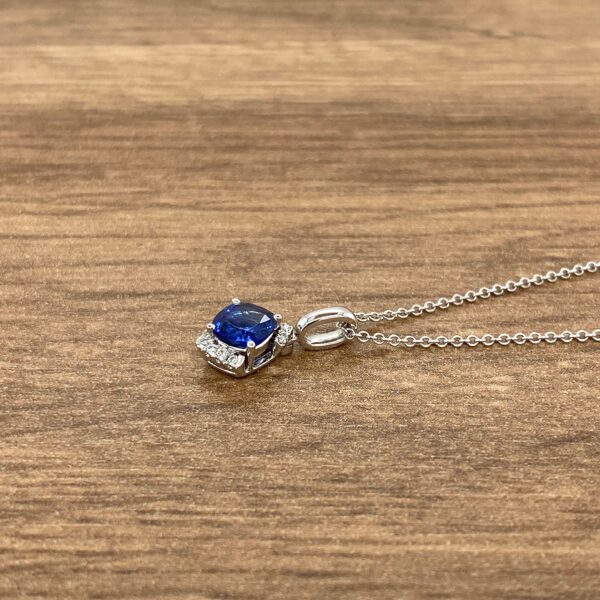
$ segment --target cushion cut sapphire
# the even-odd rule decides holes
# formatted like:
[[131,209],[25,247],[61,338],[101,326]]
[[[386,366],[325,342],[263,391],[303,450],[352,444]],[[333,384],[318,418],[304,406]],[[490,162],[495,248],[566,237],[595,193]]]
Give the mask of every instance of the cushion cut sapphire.
[[277,328],[277,322],[273,313],[259,306],[249,303],[241,303],[237,304],[231,304],[218,313],[213,320],[214,330],[214,335],[225,343],[238,348],[246,348],[249,341],[253,341],[258,346],[268,338]]

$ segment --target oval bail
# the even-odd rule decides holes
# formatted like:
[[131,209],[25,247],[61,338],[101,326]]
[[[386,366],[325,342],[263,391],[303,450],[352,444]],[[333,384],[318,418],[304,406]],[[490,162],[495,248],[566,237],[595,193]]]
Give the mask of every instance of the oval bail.
[[[296,326],[297,336],[297,340],[305,349],[312,350],[320,350],[332,348],[342,345],[349,340],[345,336],[343,331],[337,327],[337,323],[355,327],[357,324],[357,320],[354,314],[348,309],[344,307],[331,307],[312,311],[303,316],[298,322]],[[326,329],[322,326],[333,323],[335,327]]]

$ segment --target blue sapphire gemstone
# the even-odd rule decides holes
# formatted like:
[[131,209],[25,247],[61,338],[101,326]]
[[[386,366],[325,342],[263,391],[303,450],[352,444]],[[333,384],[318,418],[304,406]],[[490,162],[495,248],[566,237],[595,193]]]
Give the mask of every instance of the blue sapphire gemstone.
[[246,348],[249,341],[253,341],[258,346],[268,338],[278,327],[273,313],[257,305],[249,303],[241,303],[239,304],[231,304],[218,313],[213,320],[215,336],[226,344],[239,348]]

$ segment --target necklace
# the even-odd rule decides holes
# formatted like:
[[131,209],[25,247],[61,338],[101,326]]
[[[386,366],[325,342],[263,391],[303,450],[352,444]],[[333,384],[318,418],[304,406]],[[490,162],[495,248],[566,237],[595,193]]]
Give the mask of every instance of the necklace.
[[416,317],[483,299],[487,299],[572,277],[577,277],[600,270],[600,260],[557,270],[483,287],[476,291],[472,290],[405,308],[390,309],[379,312],[355,312],[340,306],[315,310],[304,315],[295,327],[283,321],[281,316],[257,305],[235,299],[215,316],[198,338],[195,344],[210,365],[225,373],[237,377],[244,377],[267,365],[278,356],[291,353],[296,342],[309,351],[333,348],[353,340],[380,345],[387,344],[394,347],[414,348],[477,346],[541,343],[600,341],[600,329],[541,333],[509,333],[461,336],[416,337],[408,335],[373,333],[359,328],[359,323],[389,321]]

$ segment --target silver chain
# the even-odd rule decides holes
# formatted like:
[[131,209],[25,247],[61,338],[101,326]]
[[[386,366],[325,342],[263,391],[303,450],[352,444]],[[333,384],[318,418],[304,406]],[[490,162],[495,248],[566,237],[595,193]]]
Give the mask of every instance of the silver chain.
[[[472,347],[479,345],[488,346],[495,344],[503,345],[547,342],[551,344],[560,341],[569,343],[574,340],[584,342],[589,340],[600,341],[600,328],[590,331],[580,330],[576,332],[566,331],[559,333],[551,331],[543,333],[538,332],[494,335],[489,333],[482,336],[471,335],[465,336],[456,335],[451,337],[439,336],[434,338],[427,336],[417,337],[394,334],[386,335],[380,332],[374,333],[346,325],[339,325],[348,340],[355,339],[363,343],[372,342],[379,345],[388,344],[395,347],[401,346],[410,348],[416,346],[427,348],[431,346],[444,347],[449,345],[459,347],[465,345]],[[410,308],[401,307],[395,310],[387,310],[380,312],[363,312],[355,313],[357,321],[366,322],[392,321],[432,313],[439,309],[444,310],[452,306],[459,306],[466,302],[470,302],[502,295],[507,292],[513,293],[520,289],[529,289],[532,285],[538,286],[561,279],[568,279],[572,276],[581,276],[587,273],[594,273],[600,270],[600,261],[589,261],[585,265],[577,264],[570,268],[564,267],[556,271],[549,271],[545,274],[536,274],[530,277],[522,277],[518,281],[512,280],[481,288],[477,291],[470,290],[462,294],[456,294],[449,298],[443,296],[437,300],[414,305]]]

